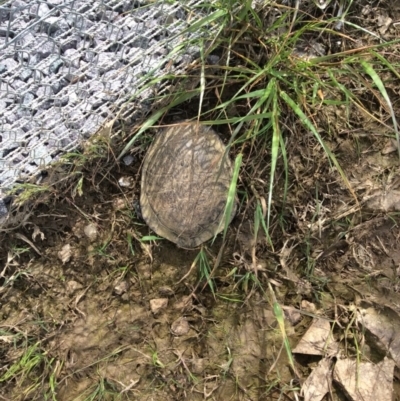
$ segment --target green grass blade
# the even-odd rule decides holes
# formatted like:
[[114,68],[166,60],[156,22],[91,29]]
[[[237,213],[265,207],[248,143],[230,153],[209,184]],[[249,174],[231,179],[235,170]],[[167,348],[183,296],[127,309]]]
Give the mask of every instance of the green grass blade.
[[278,323],[279,328],[282,336],[287,356],[290,364],[294,372],[297,374],[297,370],[295,365],[293,356],[288,338],[286,332],[284,321],[284,315],[282,309],[275,296],[274,292],[270,283],[268,283],[268,287],[270,296],[272,301],[273,311]]
[[400,141],[397,121],[396,118],[392,103],[384,85],[381,79],[371,64],[364,60],[360,60],[360,63],[364,69],[366,73],[370,76],[388,105],[392,119],[394,129],[396,137],[399,157],[400,159]]
[[280,114],[277,99],[276,92],[274,91],[272,108],[273,106],[272,121],[273,134],[272,136],[271,159],[270,183],[269,186],[268,201],[267,210],[268,208],[267,217],[267,231],[269,232],[271,212],[272,206],[272,197],[273,191],[274,179],[277,163],[279,151],[279,146],[281,134],[280,129],[279,122],[279,118]]
[[203,45],[200,46],[201,62],[200,85],[200,89],[199,106],[198,113],[199,119],[200,119],[203,102],[205,90],[206,90],[205,66],[205,58]]
[[123,149],[120,154],[117,158],[118,161],[124,156],[143,133],[149,128],[156,124],[156,123],[161,117],[163,115],[169,110],[173,107],[182,103],[198,95],[197,89],[192,91],[183,93],[178,95],[176,99],[166,106],[162,108],[156,112],[145,121],[137,133],[132,137],[128,143]]
[[316,128],[307,116],[306,116],[297,103],[287,95],[287,93],[282,91],[280,94],[281,97],[300,119],[305,128],[309,129],[313,134],[318,141],[325,152],[328,156],[330,160],[336,168],[341,176],[345,184],[356,200],[356,196],[345,174],[337,160],[335,156],[327,146],[319,134]]
[[233,208],[236,201],[236,193],[237,183],[239,175],[243,155],[241,153],[236,156],[235,161],[233,175],[229,189],[228,193],[227,202],[224,213],[225,218],[224,219],[224,224],[223,239],[225,239],[227,231],[231,218]]

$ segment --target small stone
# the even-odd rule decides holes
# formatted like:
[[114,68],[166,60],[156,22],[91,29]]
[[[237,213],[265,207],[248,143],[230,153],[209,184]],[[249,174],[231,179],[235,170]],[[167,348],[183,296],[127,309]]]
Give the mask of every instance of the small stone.
[[[61,78],[60,80],[56,82],[51,84],[51,86],[55,94],[59,93],[60,91],[68,85],[69,85],[68,81],[64,78]],[[67,94],[63,97],[68,99],[67,104],[69,100],[69,99],[68,95]],[[63,106],[60,101],[60,105],[59,107]],[[49,68],[50,70],[50,67]]]
[[65,20],[55,16],[49,16],[49,17],[45,19],[43,23],[44,27],[48,33],[53,34],[57,31],[60,30],[64,32],[65,32],[69,29],[69,25],[68,24]]
[[87,101],[87,106],[88,106],[86,110],[90,111],[99,109],[105,102],[106,101],[102,95],[103,94],[97,94],[95,95],[90,97]]
[[315,304],[310,302],[306,300],[302,300],[301,303],[301,309],[311,313],[316,313],[317,308],[316,308]]
[[[77,45],[80,40],[80,39],[79,35],[73,34],[67,40],[67,41],[61,44],[60,43],[60,48],[61,52],[64,52],[69,49],[76,49]],[[76,16],[71,18],[73,18],[73,20],[71,23],[71,25],[75,22],[76,18]],[[68,15],[67,17],[67,22],[68,20]]]
[[54,95],[54,92],[51,86],[49,85],[43,85],[37,88],[36,95],[39,97],[50,97]]
[[97,239],[98,233],[97,229],[95,224],[92,223],[84,227],[84,233],[88,238],[91,241],[89,242],[93,242]]
[[19,78],[24,82],[25,82],[31,77],[33,72],[32,69],[26,68],[24,69],[23,69],[19,75]]
[[4,112],[5,109],[6,111],[7,106],[7,102],[5,100],[1,99],[0,100],[0,112]]
[[192,358],[191,365],[192,369],[191,370],[194,374],[198,374],[199,375],[203,373],[205,365],[204,360],[203,358],[194,358],[193,360]]
[[70,261],[72,255],[71,246],[68,244],[67,244],[62,247],[62,249],[58,252],[58,256],[59,258],[62,262],[64,264]]
[[129,288],[129,284],[125,281],[121,281],[123,282],[120,282],[116,285],[114,287],[114,293],[117,295],[121,295],[127,292]]
[[58,5],[62,4],[64,0],[47,0],[47,3],[54,6],[54,5]]
[[398,145],[396,140],[392,138],[387,141],[385,146],[382,150],[381,153],[384,155],[386,155],[397,151],[398,149]]
[[67,282],[67,288],[69,292],[73,292],[79,289],[82,289],[83,287],[83,285],[76,281],[72,280],[71,280]]
[[120,80],[113,80],[107,85],[106,89],[106,93],[109,93],[109,95],[104,98],[108,100],[115,99],[115,95],[123,93],[124,87],[125,82],[124,82]]
[[285,315],[287,319],[291,324],[293,326],[297,325],[301,320],[302,318],[302,314],[295,308],[291,307],[287,307],[286,309],[285,307]]
[[128,166],[132,164],[134,160],[134,157],[131,155],[127,155],[122,159],[125,165]]
[[126,177],[122,177],[118,180],[118,184],[122,187],[124,187],[129,188],[133,186],[134,182],[134,181],[133,177],[128,177],[124,176]]
[[0,217],[3,216],[7,215],[8,213],[8,209],[6,205],[6,204],[3,199],[0,199]]
[[127,207],[126,200],[123,198],[115,198],[113,202],[113,206],[114,210],[122,210],[126,208]]
[[21,129],[19,129],[7,130],[8,125],[4,125],[5,130],[2,134],[2,143],[4,143],[4,148],[7,150],[11,150],[16,148],[22,145],[25,140],[25,132]]
[[38,17],[42,17],[49,13],[50,10],[48,6],[44,3],[39,3],[41,4],[34,4],[29,10],[32,15],[37,15]]
[[67,57],[69,61],[68,67],[72,66],[74,68],[78,69],[81,67],[80,62],[80,53],[75,49],[67,49],[65,52],[65,57]]
[[38,146],[30,151],[30,155],[31,161],[37,165],[42,166],[44,166],[48,164],[52,161],[52,157],[49,155],[49,151],[45,145],[38,145]]
[[[108,52],[104,53],[100,52],[98,56],[98,66],[100,70],[103,74],[104,73],[111,70],[111,69],[116,67],[116,60],[115,53],[110,53]],[[111,75],[115,75],[115,71],[113,71]]]
[[157,298],[159,299],[154,299],[150,300],[150,306],[152,313],[157,314],[161,309],[165,309],[168,305],[168,299],[166,298]]
[[68,65],[64,65],[59,71],[69,83],[76,83],[81,79],[79,69],[70,65],[71,64],[69,61]]
[[83,124],[81,130],[83,136],[87,138],[89,138],[101,125],[103,121],[101,120],[99,115],[93,114],[88,116],[90,117],[83,117]]
[[171,330],[174,335],[178,336],[182,336],[188,333],[190,328],[189,325],[188,321],[184,318],[179,318],[173,322],[171,326]]
[[2,64],[2,69],[8,71],[6,72],[10,72],[12,71],[18,67],[18,62],[11,58],[6,58],[8,59],[2,60],[1,66]]
[[40,40],[40,44],[37,49],[37,52],[40,58],[44,59],[52,54],[57,54],[58,48],[55,43],[54,41],[49,41],[47,35],[46,36],[42,36],[38,39],[36,40]]
[[35,97],[32,92],[27,92],[23,97],[22,104],[25,106],[29,106],[34,101]]
[[60,58],[55,56],[53,61],[52,62],[49,66],[49,73],[53,74],[57,74],[60,69],[64,64],[63,60]]
[[12,80],[11,85],[12,88],[16,90],[18,90],[22,92],[21,89],[22,88],[26,87],[26,85],[23,81],[19,79],[14,79],[16,80]]
[[17,168],[13,169],[9,168],[11,169],[9,169],[2,171],[0,169],[0,182],[2,186],[10,185],[14,180],[15,182],[16,177],[20,176],[22,172],[23,171]]

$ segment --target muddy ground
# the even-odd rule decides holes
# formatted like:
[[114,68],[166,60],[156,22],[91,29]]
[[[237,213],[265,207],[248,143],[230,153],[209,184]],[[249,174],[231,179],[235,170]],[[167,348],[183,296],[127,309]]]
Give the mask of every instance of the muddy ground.
[[[140,191],[140,171],[146,144],[133,150],[134,162],[128,166],[114,158],[118,151],[111,142],[85,146],[81,163],[71,167],[59,166],[49,173],[50,190],[29,203],[24,219],[1,233],[0,268],[0,399],[9,400],[233,400],[301,400],[301,390],[320,361],[327,359],[333,364],[344,359],[378,365],[388,358],[396,363],[387,386],[393,386],[393,400],[400,400],[399,370],[400,296],[399,161],[390,126],[381,130],[372,119],[362,121],[362,128],[351,131],[339,128],[336,135],[323,137],[336,155],[351,186],[351,190],[330,163],[325,153],[311,133],[289,129],[284,132],[289,163],[288,196],[284,199],[284,168],[281,159],[272,203],[270,239],[261,229],[255,234],[254,214],[257,202],[264,213],[268,193],[269,155],[267,151],[254,162],[255,142],[244,149],[244,162],[238,187],[239,210],[229,229],[221,260],[208,282],[195,260],[204,254],[212,271],[223,244],[220,237],[200,250],[184,250],[165,240],[142,241],[153,234],[140,218],[135,207]],[[336,347],[334,351],[296,348],[313,323],[320,320],[327,322]],[[324,400],[353,400],[334,367],[325,376],[334,379]],[[387,319],[381,322],[382,334],[362,320],[372,309]],[[295,358],[292,366],[285,342],[285,335]],[[278,304],[285,315],[284,327],[280,326]],[[216,131],[224,133],[224,127],[215,126]]]

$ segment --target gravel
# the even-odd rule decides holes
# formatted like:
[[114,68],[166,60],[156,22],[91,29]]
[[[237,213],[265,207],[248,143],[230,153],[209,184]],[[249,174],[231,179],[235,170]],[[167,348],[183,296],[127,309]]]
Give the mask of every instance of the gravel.
[[[4,195],[14,184],[40,175],[41,171],[61,154],[76,147],[85,139],[93,135],[103,123],[106,116],[111,117],[130,98],[132,102],[131,121],[148,110],[151,91],[141,91],[150,79],[168,72],[163,70],[169,53],[182,39],[179,33],[187,27],[188,10],[193,9],[201,17],[197,0],[185,1],[185,8],[178,2],[160,2],[137,0],[14,0],[0,5],[0,214],[5,212]],[[177,57],[174,65],[177,72],[198,56],[198,49],[190,47]],[[194,21],[192,13],[189,18]]]

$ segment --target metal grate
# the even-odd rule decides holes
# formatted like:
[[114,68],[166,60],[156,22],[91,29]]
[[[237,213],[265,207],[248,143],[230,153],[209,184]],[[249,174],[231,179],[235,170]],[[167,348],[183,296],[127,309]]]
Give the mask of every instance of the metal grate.
[[[0,6],[0,196],[15,183],[35,176],[45,166],[56,160],[61,154],[76,148],[79,143],[94,133],[106,119],[111,118],[128,99],[134,99],[132,104],[134,114],[139,115],[149,109],[151,90],[143,90],[150,79],[165,74],[165,69],[172,49],[178,48],[183,39],[181,34],[188,25],[201,16],[200,11],[193,12],[199,0],[180,2],[172,1],[60,0],[14,0]],[[174,56],[176,70],[193,60],[199,52],[195,47],[188,47]],[[184,40],[194,34],[186,33]]]

